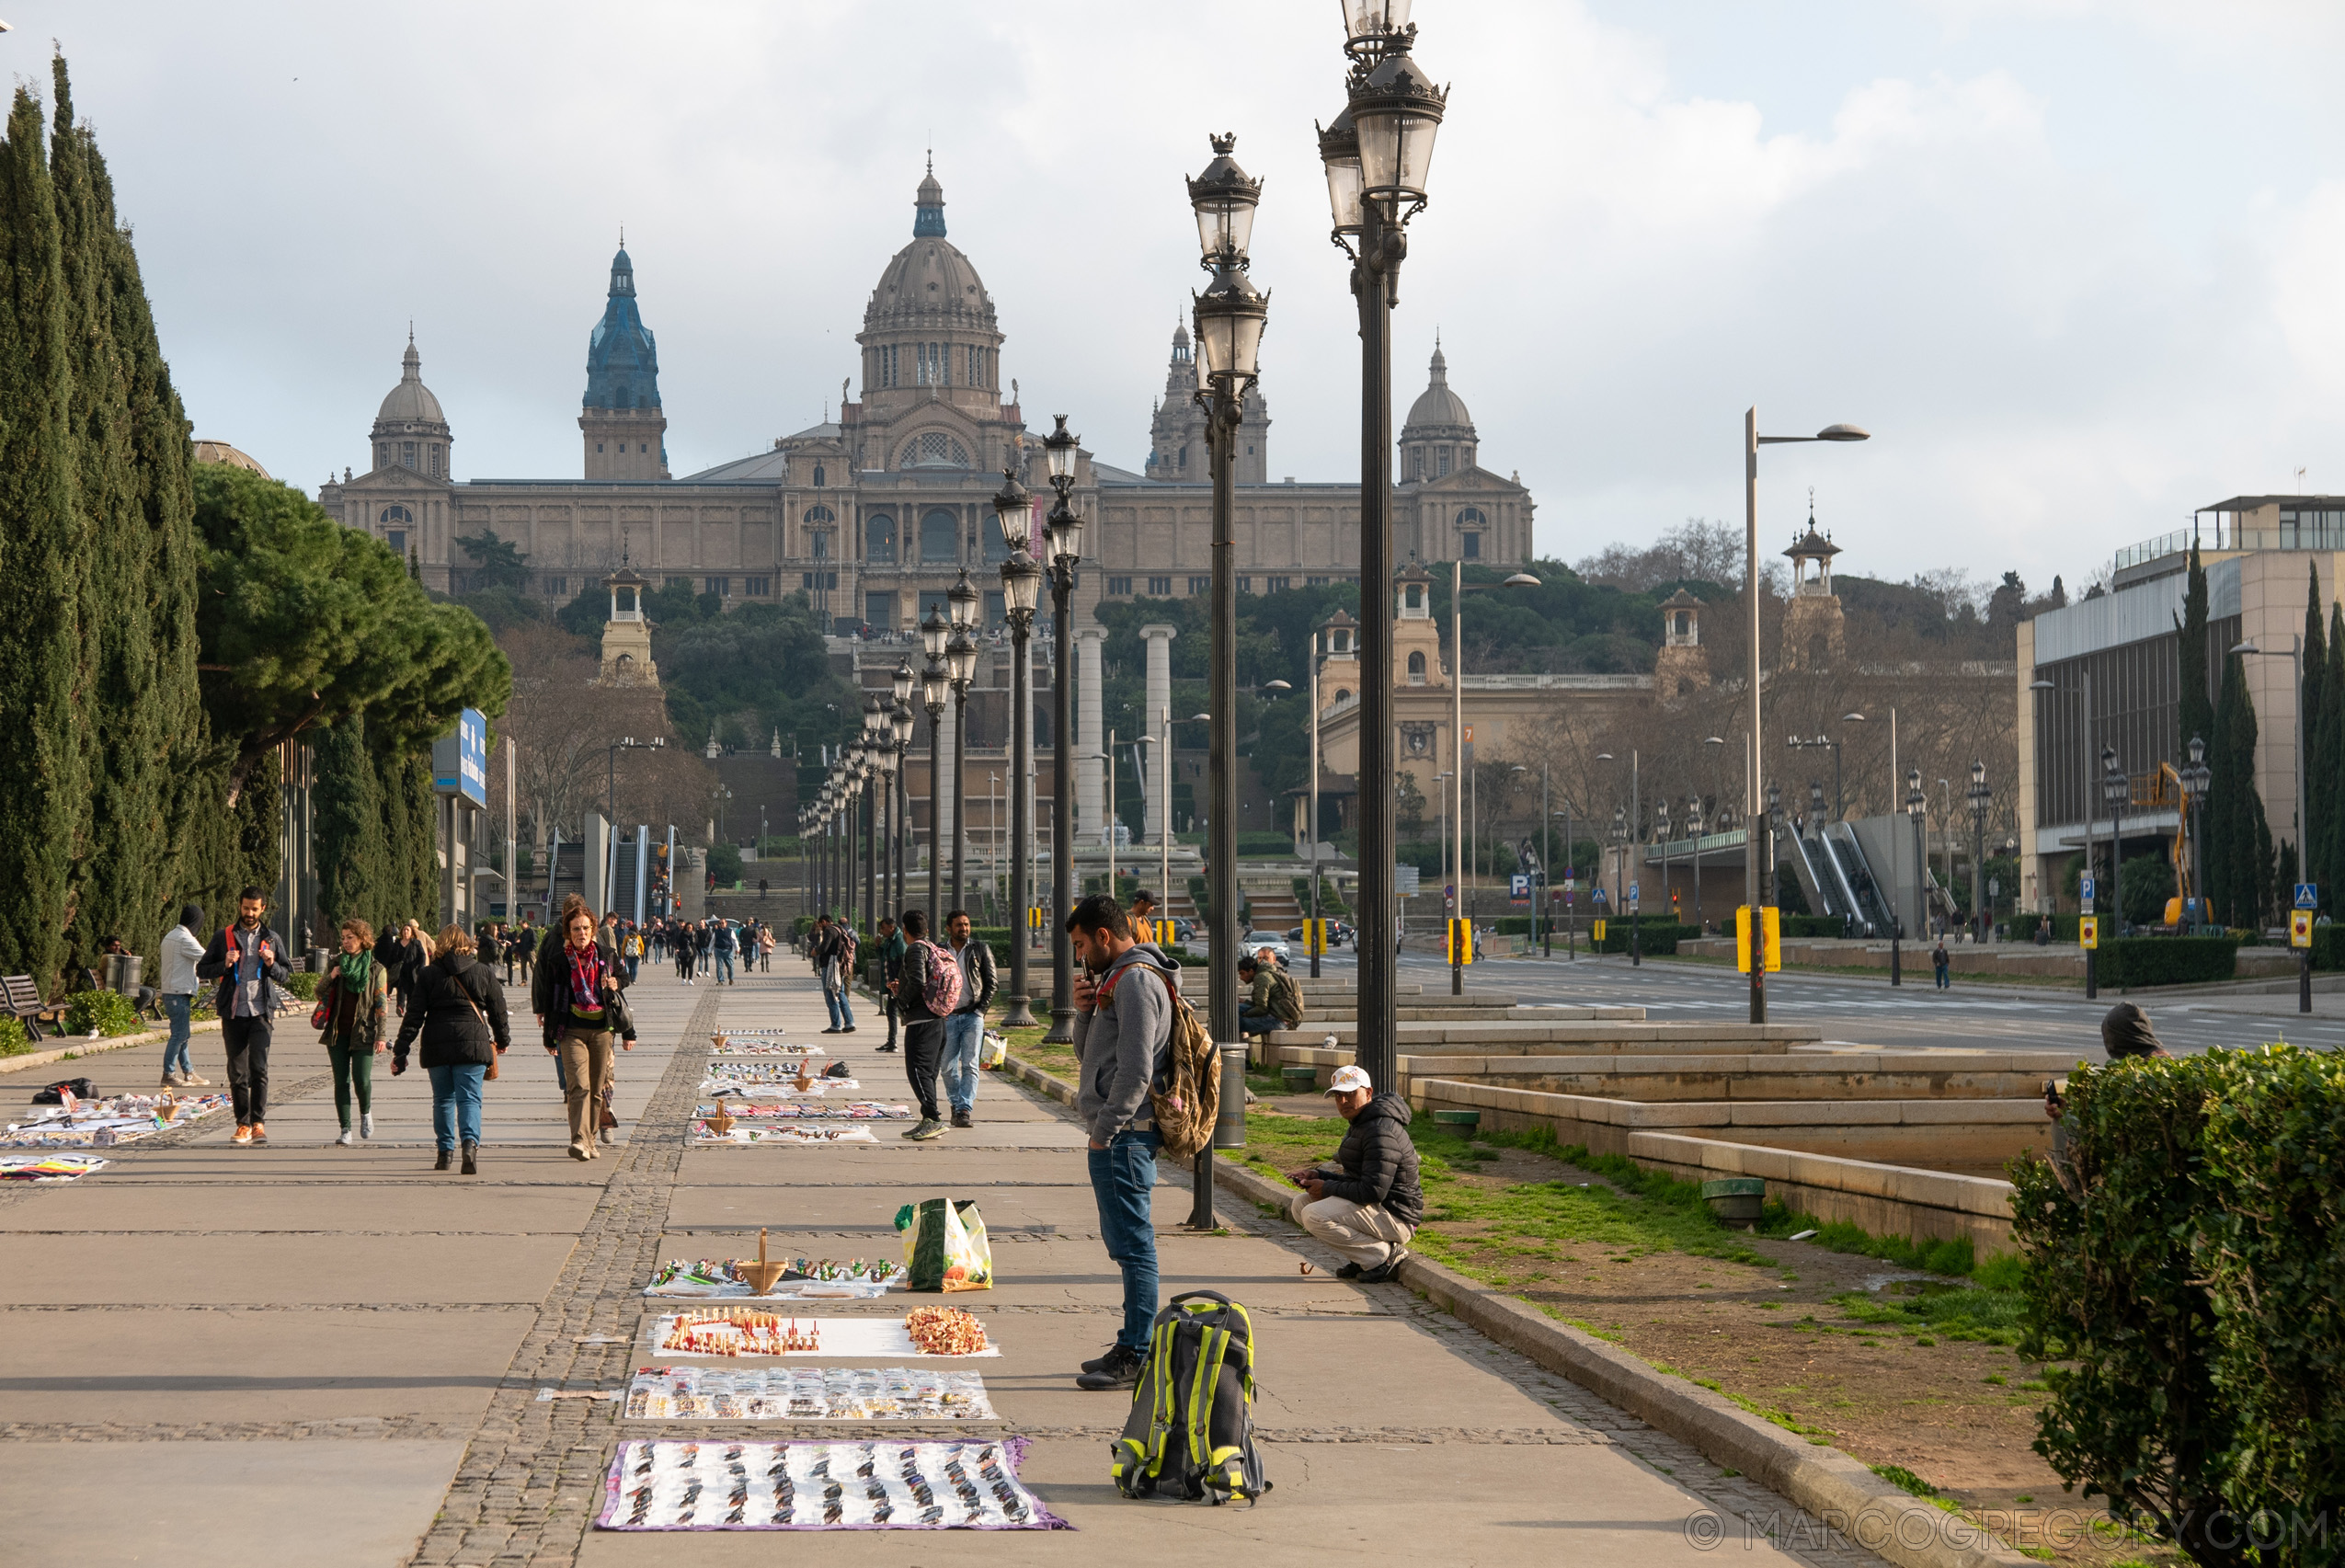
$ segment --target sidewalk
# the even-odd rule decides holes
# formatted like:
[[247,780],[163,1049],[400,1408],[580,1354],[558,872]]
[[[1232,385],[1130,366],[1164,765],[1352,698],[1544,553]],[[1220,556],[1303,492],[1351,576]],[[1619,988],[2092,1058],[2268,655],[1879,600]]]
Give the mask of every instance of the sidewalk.
[[[916,1146],[880,1125],[876,1146],[687,1148],[682,1141],[714,1024],[786,1025],[816,1039],[821,1001],[806,972],[784,956],[737,988],[684,987],[647,964],[634,996],[644,1043],[620,1061],[623,1147],[587,1165],[569,1161],[549,1064],[525,1036],[490,1092],[479,1177],[433,1174],[422,1077],[378,1078],[378,1142],[339,1150],[322,1052],[303,1029],[280,1029],[271,1148],[234,1150],[225,1116],[118,1152],[115,1165],[64,1187],[0,1191],[0,1318],[6,1319],[6,1555],[23,1562],[321,1564],[733,1564],[805,1547],[835,1562],[1083,1562],[1202,1555],[1279,1564],[1340,1552],[1445,1562],[1697,1563],[1717,1524],[1742,1561],[1857,1568],[1878,1561],[1827,1536],[1795,1508],[1393,1286],[1362,1288],[1333,1279],[1334,1255],[1225,1193],[1222,1236],[1185,1233],[1186,1174],[1165,1164],[1156,1206],[1165,1295],[1210,1285],[1248,1305],[1257,1326],[1264,1463],[1276,1490],[1255,1509],[1122,1501],[1107,1479],[1107,1446],[1129,1402],[1073,1388],[1071,1371],[1113,1338],[1120,1288],[1100,1244],[1079,1128],[1055,1103],[988,1074],[974,1130]],[[624,1421],[611,1402],[537,1399],[541,1388],[606,1392],[653,1361],[642,1286],[661,1258],[747,1255],[765,1225],[775,1254],[900,1256],[891,1219],[900,1204],[942,1194],[978,1200],[992,1237],[998,1288],[945,1299],[979,1314],[1003,1356],[976,1363],[1002,1424],[955,1432],[1033,1437],[1022,1476],[1076,1531],[1043,1534],[842,1532],[786,1544],[761,1532],[604,1533],[589,1528],[614,1446],[624,1437],[932,1436],[931,1428]],[[900,1058],[875,1052],[886,1031],[871,1023],[836,1044],[872,1096],[901,1101]],[[224,1080],[215,1036],[197,1042],[198,1071]],[[1757,1519],[1808,1545],[1795,1553],[1754,1539]],[[152,1062],[127,1052],[113,1078],[143,1083]],[[888,1297],[885,1315],[933,1298]]]

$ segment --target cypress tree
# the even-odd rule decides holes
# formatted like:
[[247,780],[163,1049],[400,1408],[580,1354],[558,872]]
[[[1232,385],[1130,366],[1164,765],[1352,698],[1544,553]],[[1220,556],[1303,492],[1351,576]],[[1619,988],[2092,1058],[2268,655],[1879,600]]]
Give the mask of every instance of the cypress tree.
[[2328,812],[2320,826],[2327,848],[2325,856],[2309,864],[2306,874],[2322,885],[2322,897],[2333,918],[2345,910],[2345,607],[2331,601],[2321,706],[2316,715],[2308,774],[2322,780]]
[[2328,662],[2316,560],[2311,567],[2300,667],[2302,671],[2299,692],[2300,734],[2305,752],[2302,761],[2305,798],[2296,803],[2300,819],[2299,839],[2291,860],[2295,872],[2291,880],[2314,879],[2313,869],[2325,864],[2332,834],[2329,782],[2314,764],[2314,751],[2317,742],[2318,721],[2324,706]]
[[2214,710],[2214,737],[2208,749],[2211,777],[2205,812],[2207,833],[2204,851],[2209,898],[2216,918],[2227,925],[2259,928],[2267,903],[2274,858],[2271,836],[2254,779],[2258,723],[2245,679],[2243,656],[2230,654],[2224,660],[2222,684]]
[[62,233],[52,181],[43,152],[41,114],[34,98],[21,86],[14,96],[0,152],[0,733],[10,738],[11,771],[0,807],[0,971],[31,974],[46,990],[61,960],[69,876],[87,766],[77,714],[84,606],[69,433],[71,376]]
[[2179,737],[2175,755],[2187,756],[2188,742],[2194,738],[2204,739],[2211,750],[2215,741],[2211,693],[2214,673],[2207,656],[2208,584],[2195,536],[2189,550],[2183,614],[2179,636]]
[[385,905],[380,793],[373,759],[367,750],[363,718],[354,715],[315,733],[314,833],[322,911],[329,922],[350,917],[364,918],[379,928],[393,912]]

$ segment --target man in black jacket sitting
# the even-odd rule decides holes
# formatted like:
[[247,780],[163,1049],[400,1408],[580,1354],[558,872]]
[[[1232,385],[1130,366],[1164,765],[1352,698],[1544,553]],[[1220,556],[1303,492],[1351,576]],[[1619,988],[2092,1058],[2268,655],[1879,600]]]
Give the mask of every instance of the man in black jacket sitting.
[[1419,1159],[1410,1135],[1411,1113],[1407,1104],[1394,1093],[1375,1092],[1367,1072],[1355,1065],[1338,1069],[1326,1091],[1350,1126],[1331,1169],[1321,1166],[1291,1173],[1290,1177],[1301,1189],[1290,1206],[1290,1218],[1348,1258],[1337,1275],[1372,1284],[1390,1280],[1408,1253],[1405,1244],[1424,1218]]

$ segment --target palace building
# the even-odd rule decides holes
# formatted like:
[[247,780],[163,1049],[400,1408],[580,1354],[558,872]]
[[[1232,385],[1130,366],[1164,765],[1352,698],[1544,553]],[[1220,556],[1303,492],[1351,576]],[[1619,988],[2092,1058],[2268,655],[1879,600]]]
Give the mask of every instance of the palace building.
[[[833,632],[909,630],[967,569],[983,594],[987,621],[1001,619],[999,566],[1008,556],[989,504],[1006,464],[1047,496],[1039,441],[1003,369],[1004,331],[976,267],[947,237],[944,196],[932,168],[917,187],[911,239],[882,269],[858,332],[862,389],[830,421],[774,440],[772,450],[675,478],[669,472],[656,341],[641,310],[634,265],[623,246],[612,259],[605,311],[590,336],[580,413],[581,476],[538,479],[454,478],[452,426],[422,376],[413,337],[368,438],[369,469],[324,484],[317,498],[347,525],[370,531],[411,558],[428,588],[462,592],[472,563],[455,539],[491,530],[526,555],[533,592],[565,602],[627,564],[658,588],[681,583],[737,606],[806,590]],[[1179,329],[1138,472],[1080,453],[1073,503],[1091,521],[1077,599],[1079,625],[1102,599],[1200,596],[1209,591],[1211,491],[1191,344]],[[1396,549],[1413,559],[1521,563],[1531,555],[1533,500],[1519,482],[1480,466],[1475,429],[1436,347],[1428,384],[1400,431]],[[1241,592],[1264,593],[1358,576],[1358,483],[1271,479],[1268,406],[1259,391],[1247,400],[1237,460],[1237,567]]]

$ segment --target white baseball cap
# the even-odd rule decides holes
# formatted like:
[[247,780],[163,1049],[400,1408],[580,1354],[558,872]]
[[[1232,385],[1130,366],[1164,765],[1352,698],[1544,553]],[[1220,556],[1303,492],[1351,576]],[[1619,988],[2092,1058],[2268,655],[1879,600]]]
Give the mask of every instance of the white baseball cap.
[[1329,1085],[1323,1093],[1330,1094],[1342,1093],[1358,1090],[1372,1090],[1372,1084],[1368,1073],[1362,1068],[1351,1064],[1338,1069],[1333,1075]]

